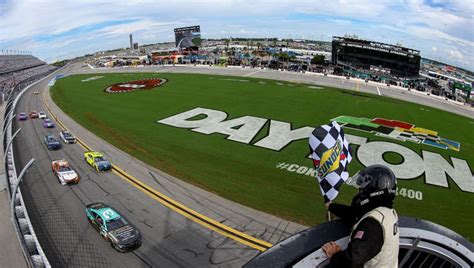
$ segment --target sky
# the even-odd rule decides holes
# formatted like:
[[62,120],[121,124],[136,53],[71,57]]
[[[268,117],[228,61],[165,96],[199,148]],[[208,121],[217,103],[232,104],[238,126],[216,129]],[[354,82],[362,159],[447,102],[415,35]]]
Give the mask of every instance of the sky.
[[97,51],[130,46],[128,34],[133,34],[134,41],[143,44],[174,41],[174,28],[184,26],[201,25],[202,38],[254,37],[270,37],[319,40],[330,41],[332,37],[347,34],[356,35],[360,38],[393,44],[400,43],[404,46],[420,50],[422,57],[433,59],[474,71],[474,0],[338,0],[284,0],[280,1],[264,0],[207,0],[203,1],[185,0],[62,0],[0,0],[0,49],[30,50],[34,55],[48,62],[74,57]]

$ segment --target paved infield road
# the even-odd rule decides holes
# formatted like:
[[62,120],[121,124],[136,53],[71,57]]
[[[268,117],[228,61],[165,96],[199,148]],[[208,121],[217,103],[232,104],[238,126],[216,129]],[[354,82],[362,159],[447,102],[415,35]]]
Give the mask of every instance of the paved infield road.
[[[97,173],[85,163],[83,155],[85,150],[79,144],[65,145],[59,151],[48,151],[42,142],[44,135],[50,131],[57,135],[60,129],[47,130],[43,128],[39,119],[31,119],[21,122],[15,122],[15,128],[22,127],[21,134],[16,138],[15,155],[20,168],[33,156],[36,160],[36,165],[32,166],[23,181],[22,190],[29,213],[41,244],[50,262],[55,266],[107,266],[130,267],[150,266],[177,267],[240,266],[256,255],[259,251],[230,239],[180,215],[142,192],[112,172]],[[274,243],[306,227],[241,206],[183,182],[146,165],[110,145],[89,132],[70,119],[53,104],[47,93],[48,78],[34,86],[23,96],[17,106],[17,113],[24,111],[47,111],[42,98],[49,102],[52,111],[66,126],[91,147],[104,153],[107,158],[133,176],[154,189],[213,219],[245,233],[269,242]],[[129,219],[142,232],[143,244],[139,249],[131,253],[118,253],[111,248],[88,223],[84,209],[87,203],[102,201],[112,206]],[[78,185],[62,186],[51,172],[51,160],[66,158],[81,176],[81,181]],[[35,96],[32,92],[37,90],[41,93]],[[70,71],[67,66],[61,73]]]

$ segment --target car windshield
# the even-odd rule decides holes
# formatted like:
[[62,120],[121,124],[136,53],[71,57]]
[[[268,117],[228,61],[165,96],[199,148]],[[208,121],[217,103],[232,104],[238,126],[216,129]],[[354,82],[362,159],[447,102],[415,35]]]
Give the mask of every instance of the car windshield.
[[96,162],[100,162],[106,160],[102,157],[95,157],[94,161]]
[[107,229],[110,231],[120,228],[128,224],[127,223],[124,219],[123,219],[120,217],[113,220],[107,222]]
[[66,166],[62,166],[59,168],[59,172],[65,172],[72,171],[72,169],[70,167]]

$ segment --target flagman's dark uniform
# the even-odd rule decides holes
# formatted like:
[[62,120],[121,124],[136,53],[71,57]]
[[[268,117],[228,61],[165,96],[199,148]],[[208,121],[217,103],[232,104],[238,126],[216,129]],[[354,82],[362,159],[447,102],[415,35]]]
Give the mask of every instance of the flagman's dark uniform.
[[354,226],[350,236],[350,242],[345,250],[335,253],[330,260],[330,267],[397,267],[398,263],[399,236],[397,227],[398,217],[396,211],[392,208],[393,200],[395,196],[396,184],[396,180],[391,170],[386,167],[378,165],[368,167],[360,172],[357,179],[357,183],[360,187],[360,193],[354,197],[351,206],[343,205],[335,203],[329,205],[329,211],[340,218],[344,221]]

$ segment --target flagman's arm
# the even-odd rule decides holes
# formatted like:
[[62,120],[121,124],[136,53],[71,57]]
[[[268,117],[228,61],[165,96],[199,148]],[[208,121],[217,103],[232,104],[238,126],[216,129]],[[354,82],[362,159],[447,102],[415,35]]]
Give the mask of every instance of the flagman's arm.
[[336,243],[332,242],[327,243],[322,247],[330,259],[330,266],[326,267],[363,267],[365,263],[377,255],[380,251],[383,245],[384,240],[382,227],[380,225],[377,221],[371,218],[364,219],[352,233],[350,242],[345,250],[341,250],[339,246]]
[[344,221],[351,222],[352,212],[351,206],[335,203],[330,203],[328,206],[328,210],[333,214]]

